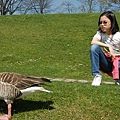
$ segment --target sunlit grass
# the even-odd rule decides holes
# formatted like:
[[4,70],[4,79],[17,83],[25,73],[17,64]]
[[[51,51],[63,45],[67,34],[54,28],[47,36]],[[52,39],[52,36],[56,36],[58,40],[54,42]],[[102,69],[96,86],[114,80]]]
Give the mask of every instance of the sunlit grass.
[[[57,82],[53,82],[45,87],[53,91],[53,94],[43,93],[37,93],[27,97],[22,100],[17,100],[13,105],[13,120],[59,120],[98,120],[102,119],[107,120],[117,120],[120,118],[119,111],[119,86],[111,85],[107,85],[103,84],[102,86],[96,88],[91,86],[91,82],[93,78],[91,75],[91,68],[89,54],[90,43],[93,36],[96,32],[97,28],[97,24],[99,13],[95,13],[93,14],[74,14],[40,15],[34,15],[6,16],[0,17],[0,64],[0,72],[10,71],[11,72],[15,72],[27,75],[46,77],[51,78],[74,79],[78,80],[82,79],[90,81],[89,83],[83,84],[77,82],[73,83]],[[103,76],[103,81],[113,81],[112,78],[102,74]],[[5,105],[1,105],[1,109],[0,109],[2,113],[6,112]],[[119,13],[117,13],[117,17],[120,17]],[[120,22],[120,20],[117,21]]]
[[109,120],[119,120],[120,116],[119,111],[119,99],[120,101],[119,94],[120,88],[119,86],[111,85],[106,85],[104,84],[100,87],[93,87],[88,83],[79,83],[77,82],[73,83],[57,82],[53,82],[51,83],[53,84],[45,86],[49,89],[53,91],[53,93],[52,94],[44,93],[38,93],[31,95],[26,98],[22,100],[17,100],[13,105],[13,120],[21,120],[25,119],[29,120],[33,119],[38,120],[65,120],[76,120],[80,119],[87,120],[102,120],[100,119]]
[[[82,14],[70,15],[66,15],[63,14],[59,15],[29,15],[13,16],[9,16],[1,17],[0,21],[1,27],[0,26],[1,32],[1,42],[0,46],[1,48],[0,52],[1,56],[0,60],[1,62],[0,71],[12,71],[26,74],[35,75],[40,76],[38,75],[44,76],[56,78],[56,77],[63,78],[87,79],[91,79],[90,63],[89,56],[89,50],[91,38],[95,31],[94,27],[95,23],[91,24],[87,21],[89,17],[94,20],[94,18],[90,15]],[[90,32],[86,34],[87,30],[88,31],[88,27]]]

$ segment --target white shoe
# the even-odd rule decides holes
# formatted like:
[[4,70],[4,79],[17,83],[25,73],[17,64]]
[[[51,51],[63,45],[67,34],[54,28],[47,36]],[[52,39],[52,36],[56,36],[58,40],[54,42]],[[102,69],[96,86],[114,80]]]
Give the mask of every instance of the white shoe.
[[120,80],[115,80],[115,85],[120,85]]
[[93,81],[91,85],[94,86],[100,86],[102,78],[102,76],[100,75],[96,75],[93,80]]

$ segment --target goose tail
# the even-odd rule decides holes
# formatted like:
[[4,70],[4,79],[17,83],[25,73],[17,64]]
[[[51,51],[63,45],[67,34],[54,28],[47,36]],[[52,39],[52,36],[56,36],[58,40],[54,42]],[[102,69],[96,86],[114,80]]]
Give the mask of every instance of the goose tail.
[[50,83],[51,82],[50,79],[46,78],[40,78],[27,76],[28,79],[32,79],[33,80],[41,82],[39,83],[49,82]]
[[52,82],[47,78],[40,78],[45,82]]

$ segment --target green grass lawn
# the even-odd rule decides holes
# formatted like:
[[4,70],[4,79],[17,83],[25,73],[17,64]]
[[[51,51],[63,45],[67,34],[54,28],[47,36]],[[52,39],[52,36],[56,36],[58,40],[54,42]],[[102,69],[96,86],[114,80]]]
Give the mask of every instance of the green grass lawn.
[[[111,85],[107,85],[103,84],[103,85],[99,87],[94,87],[90,85],[92,84],[86,83],[81,83],[75,82],[75,83],[55,82],[51,82],[53,83],[48,85],[44,88],[48,88],[54,92],[52,94],[46,93],[36,93],[27,97],[22,100],[17,100],[13,105],[13,120],[59,120],[109,120],[119,120],[120,118],[119,109],[120,103],[119,105],[120,97],[119,93],[120,89],[120,86]],[[2,105],[1,112],[6,111],[5,107],[2,107],[6,105]]]
[[73,15],[60,14],[56,15],[30,15],[10,16],[0,17],[0,35],[1,41],[0,48],[0,56],[1,54],[0,61],[1,65],[0,66],[0,71],[10,71],[17,72],[29,75],[40,76],[45,76],[54,78],[58,77],[63,78],[86,79],[91,79],[91,73],[89,55],[90,42],[97,28],[97,20],[98,14],[77,14]]
[[[11,71],[34,76],[43,76],[53,78],[59,77],[60,78],[84,79],[90,80],[93,79],[91,75],[91,68],[89,55],[90,43],[93,36],[96,32],[97,28],[97,23],[99,14],[69,14],[37,15],[3,16],[0,19],[0,35],[1,41],[0,48],[0,72],[7,71]],[[104,76],[104,79],[110,81],[111,78]]]
[[[93,36],[96,32],[99,13],[93,13],[91,14],[67,14],[27,15],[1,16],[0,19],[0,57],[0,72],[15,72],[20,73],[26,75],[46,77],[51,78],[74,79],[78,80],[82,79],[87,80],[90,82],[85,84],[76,82],[74,83],[57,82],[53,82],[44,87],[53,91],[53,94],[43,93],[38,93],[31,95],[27,97],[22,100],[17,100],[13,105],[13,120],[24,120],[22,119],[31,120],[94,120],[120,120],[119,109],[119,93],[120,87],[113,85],[103,85],[99,87],[92,87],[90,83],[93,78],[91,75],[91,68],[89,55],[90,43]],[[112,78],[103,74],[103,81],[113,81]],[[6,112],[5,106],[2,101],[1,109],[0,110],[2,113]],[[117,18],[120,18],[120,13],[116,13]],[[120,23],[120,19],[117,19],[119,24]]]

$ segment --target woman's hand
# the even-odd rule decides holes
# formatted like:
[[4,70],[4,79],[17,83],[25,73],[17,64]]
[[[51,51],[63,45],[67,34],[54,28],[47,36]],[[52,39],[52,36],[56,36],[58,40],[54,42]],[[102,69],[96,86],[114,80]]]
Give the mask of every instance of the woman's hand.
[[108,48],[110,53],[108,53],[112,56],[111,57],[115,58],[115,56],[113,48],[109,45],[109,47]]

